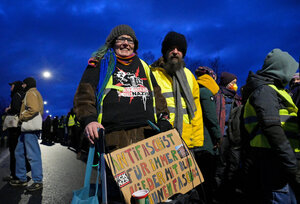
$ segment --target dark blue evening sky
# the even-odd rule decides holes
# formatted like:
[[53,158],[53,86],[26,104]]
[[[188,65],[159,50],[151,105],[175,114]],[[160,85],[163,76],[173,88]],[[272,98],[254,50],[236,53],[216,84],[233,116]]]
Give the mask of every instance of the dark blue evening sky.
[[[216,57],[220,57],[222,71],[228,71],[234,73],[238,76],[239,86],[244,84],[249,70],[255,71],[260,68],[267,53],[276,47],[288,52],[298,61],[300,53],[300,0],[212,0],[208,1],[170,0],[153,1],[131,0],[124,1],[114,0],[42,0],[20,1],[2,0],[0,4],[0,55],[1,73],[0,99],[9,101],[10,88],[8,83],[17,80],[22,80],[30,75],[37,79],[37,88],[48,103],[45,107],[53,116],[66,114],[72,106],[73,97],[82,74],[92,53],[105,42],[105,39],[113,27],[119,24],[128,24],[135,30],[139,43],[138,55],[142,58],[143,53],[152,52],[156,59],[160,57],[161,43],[166,33],[172,30],[184,34],[188,41],[188,49],[186,57],[191,60],[204,62],[198,65],[208,65],[208,62]],[[41,73],[48,69],[54,77],[45,80]],[[192,71],[197,67],[189,67]]]

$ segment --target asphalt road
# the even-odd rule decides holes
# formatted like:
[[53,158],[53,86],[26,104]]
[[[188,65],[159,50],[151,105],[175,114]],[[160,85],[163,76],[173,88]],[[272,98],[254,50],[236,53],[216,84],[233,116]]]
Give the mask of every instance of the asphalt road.
[[[51,146],[40,144],[42,154],[43,174],[43,189],[30,193],[26,191],[25,187],[13,187],[9,185],[9,183],[2,181],[2,177],[9,175],[9,152],[7,146],[6,141],[1,140],[0,147],[0,204],[24,204],[26,203],[37,204],[41,203],[46,204],[59,204],[70,203],[72,199],[72,191],[80,188],[83,186],[86,163],[86,154],[82,154],[81,158],[78,160],[74,151],[72,151],[65,146],[57,143]],[[92,175],[92,179],[95,179],[96,173],[95,168]],[[32,182],[32,179],[29,183],[29,186]],[[31,177],[30,173],[27,175]]]

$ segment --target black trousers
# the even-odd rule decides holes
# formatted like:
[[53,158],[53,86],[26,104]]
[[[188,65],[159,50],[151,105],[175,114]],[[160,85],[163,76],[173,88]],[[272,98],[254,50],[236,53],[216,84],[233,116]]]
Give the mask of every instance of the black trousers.
[[205,150],[201,150],[203,151],[193,151],[194,156],[204,178],[204,183],[196,187],[196,191],[197,190],[200,197],[201,198],[206,201],[207,204],[209,204],[213,203],[214,195],[214,193],[216,189],[215,175],[216,169],[216,156],[213,155],[209,152]]

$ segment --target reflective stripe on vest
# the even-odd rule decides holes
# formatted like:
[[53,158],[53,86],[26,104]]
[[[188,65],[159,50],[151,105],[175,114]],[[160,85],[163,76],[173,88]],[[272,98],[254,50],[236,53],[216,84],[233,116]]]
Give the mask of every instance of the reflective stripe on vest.
[[[168,75],[166,74],[163,68],[153,67],[152,71],[157,81],[161,88],[162,95],[166,98],[168,109],[170,113],[170,122],[173,123],[175,119],[175,116],[176,104],[174,96],[172,82],[173,84],[172,78]],[[187,106],[184,98],[182,96],[181,99],[182,109],[183,115],[183,119],[184,123],[189,124],[191,123],[191,118],[190,118],[187,110]],[[191,90],[191,93],[193,93],[193,74],[189,74],[187,67],[184,70],[189,86]]]
[[74,126],[75,124],[75,114],[74,116],[72,115],[69,116],[68,124],[69,128],[70,126]]
[[[286,107],[279,110],[279,114],[282,127],[286,135],[290,142],[291,146],[295,152],[300,152],[300,144],[299,127],[298,123],[297,114],[298,109],[293,102],[293,101],[289,94],[285,90],[281,90],[277,88],[277,87],[273,85],[268,85],[274,89],[285,102]],[[269,143],[267,139],[263,134],[260,128],[255,133],[251,133],[257,129],[255,128],[258,124],[255,108],[250,104],[249,99],[248,99],[245,106],[244,115],[244,119],[245,127],[247,131],[250,135],[255,135],[254,138],[250,141],[250,145],[253,147],[271,148]]]
[[[124,87],[117,86],[113,85],[113,77],[111,76],[104,91],[103,96],[101,100],[100,112],[98,116],[98,122],[101,123],[102,121],[103,107],[103,103],[104,99],[106,96],[111,90],[111,89],[115,89],[119,91],[123,91],[124,89]],[[152,83],[150,74],[150,70],[148,66],[144,61],[140,59],[141,62],[145,71],[146,77],[150,88],[151,94],[152,92],[153,105],[154,117],[156,123],[157,121],[156,107],[155,100],[154,91]]]
[[[167,98],[172,98],[170,99],[174,98],[174,96],[173,92],[166,92],[161,94],[164,96],[167,100]],[[171,115],[172,113],[175,114],[175,112],[176,108],[171,106],[168,106],[168,109]],[[182,110],[183,114],[188,114],[187,109],[185,108],[183,109]]]
[[65,126],[65,125],[64,121],[61,122],[60,120],[59,123],[58,128],[64,128]]

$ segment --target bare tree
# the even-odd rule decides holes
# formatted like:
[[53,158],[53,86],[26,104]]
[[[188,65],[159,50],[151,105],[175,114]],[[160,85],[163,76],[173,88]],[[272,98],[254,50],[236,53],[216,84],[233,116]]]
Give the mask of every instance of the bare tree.
[[189,68],[192,73],[195,73],[195,70],[200,66],[204,66],[203,60],[201,59],[194,59],[189,57],[185,57],[184,60],[187,68]]
[[218,56],[216,57],[211,60],[209,60],[209,67],[213,69],[217,75],[219,79],[220,74],[222,71],[224,67],[223,63],[222,65],[221,63],[220,56]]

